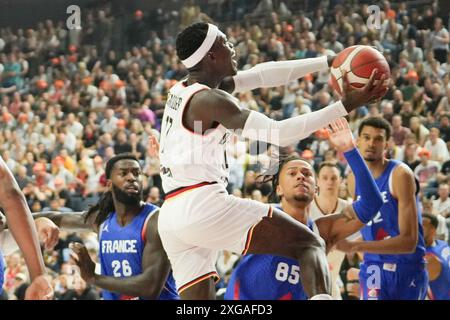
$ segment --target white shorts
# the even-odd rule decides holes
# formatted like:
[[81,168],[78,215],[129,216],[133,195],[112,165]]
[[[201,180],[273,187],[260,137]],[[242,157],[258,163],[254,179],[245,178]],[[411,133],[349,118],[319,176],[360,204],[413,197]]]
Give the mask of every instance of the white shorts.
[[248,199],[243,199],[230,195],[222,185],[213,184],[194,188],[183,188],[182,192],[176,192],[168,196],[161,208],[158,223],[158,228],[163,246],[170,260],[177,288],[179,293],[193,285],[210,277],[219,279],[215,265],[219,251],[226,250],[238,253],[245,254],[248,249],[251,240],[253,228],[264,216],[272,217],[272,210],[269,205]]

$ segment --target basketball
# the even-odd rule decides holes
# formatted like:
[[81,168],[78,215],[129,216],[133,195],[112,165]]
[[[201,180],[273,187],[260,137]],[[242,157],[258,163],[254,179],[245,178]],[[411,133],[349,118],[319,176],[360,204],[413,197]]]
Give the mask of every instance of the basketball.
[[342,94],[343,80],[343,75],[346,71],[349,82],[353,87],[360,88],[364,86],[369,80],[371,74],[374,69],[378,69],[379,73],[375,80],[380,79],[381,75],[385,73],[385,85],[387,86],[389,82],[390,70],[388,63],[383,55],[377,50],[369,46],[359,45],[346,48],[337,55],[332,64],[331,70],[331,83],[333,88],[340,94]]

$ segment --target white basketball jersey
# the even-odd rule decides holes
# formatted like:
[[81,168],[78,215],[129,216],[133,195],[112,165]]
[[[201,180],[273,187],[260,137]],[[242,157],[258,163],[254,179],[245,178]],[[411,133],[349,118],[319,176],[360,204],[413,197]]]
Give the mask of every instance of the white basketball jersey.
[[194,132],[185,127],[182,122],[182,117],[186,106],[194,94],[202,90],[211,90],[208,86],[197,83],[188,86],[182,80],[172,87],[169,92],[162,121],[160,144],[160,170],[164,192],[167,193],[176,189],[193,185],[204,182],[215,182],[226,186],[228,182],[229,172],[226,157],[226,144],[231,133],[225,127],[220,124],[215,129],[209,129],[203,135],[200,121],[194,124]]

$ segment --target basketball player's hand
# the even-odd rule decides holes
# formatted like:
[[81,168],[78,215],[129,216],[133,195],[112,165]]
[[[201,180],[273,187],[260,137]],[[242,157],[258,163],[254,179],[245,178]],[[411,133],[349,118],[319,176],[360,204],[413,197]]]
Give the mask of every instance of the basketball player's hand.
[[376,77],[378,77],[379,73],[377,69],[374,69],[369,80],[365,86],[361,88],[356,88],[351,85],[348,79],[347,71],[343,75],[343,84],[342,97],[341,101],[347,111],[350,112],[355,109],[361,106],[367,105],[378,101],[387,93],[388,87],[384,83],[386,78],[386,74],[382,74],[379,80],[375,80]]
[[340,251],[348,253],[357,251],[353,247],[354,242],[352,241],[348,241],[347,239],[343,239],[343,240],[338,241],[335,248]]
[[327,129],[329,133],[329,141],[332,146],[338,151],[342,152],[346,152],[351,150],[355,148],[356,146],[351,130],[347,121],[345,118],[339,118],[332,122]]
[[70,254],[80,269],[80,273],[83,280],[90,284],[94,283],[95,277],[95,264],[92,260],[86,248],[83,244],[77,243],[70,243],[69,248],[74,252]]
[[55,247],[59,240],[59,228],[48,218],[43,217],[35,220],[35,223],[40,242],[43,243],[46,250],[51,250]]
[[36,277],[26,290],[25,296],[25,300],[52,300],[54,294],[53,289],[50,282],[46,276],[45,275],[41,275],[37,277]]
[[148,152],[151,158],[159,158],[159,153],[160,145],[157,139],[154,135],[150,135],[149,137],[148,144]]

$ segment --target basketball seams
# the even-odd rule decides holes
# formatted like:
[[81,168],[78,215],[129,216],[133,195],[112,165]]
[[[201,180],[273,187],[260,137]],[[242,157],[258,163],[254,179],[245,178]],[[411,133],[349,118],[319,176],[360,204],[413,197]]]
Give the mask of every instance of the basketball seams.
[[[340,94],[343,87],[343,78],[344,70],[348,70],[347,75],[350,84],[355,87],[362,87],[368,80],[370,76],[366,74],[358,75],[358,70],[360,74],[363,68],[371,67],[371,65],[380,65],[387,64],[384,66],[378,66],[387,74],[391,73],[389,67],[383,56],[379,54],[375,54],[366,46],[355,46],[346,49],[342,52],[340,54],[344,53],[344,57],[334,61],[330,70],[332,76],[331,80],[333,86]],[[385,86],[389,84],[389,78],[384,81]],[[352,67],[352,66],[362,61],[362,64]],[[364,61],[365,56],[372,59]],[[347,54],[345,50],[350,50]],[[361,53],[362,57],[358,57]],[[357,62],[355,62],[355,58],[357,58]]]
[[[368,65],[375,62],[380,61],[385,61],[382,59],[375,59],[377,60],[372,60],[353,69],[351,69],[347,72],[350,73],[350,72],[354,74],[355,74],[355,76],[359,77],[359,78],[367,80],[367,78],[357,76],[354,72],[354,71],[359,69],[360,68]],[[339,79],[337,77],[336,80],[337,81],[341,78],[342,78],[342,74],[341,72],[341,76]]]

